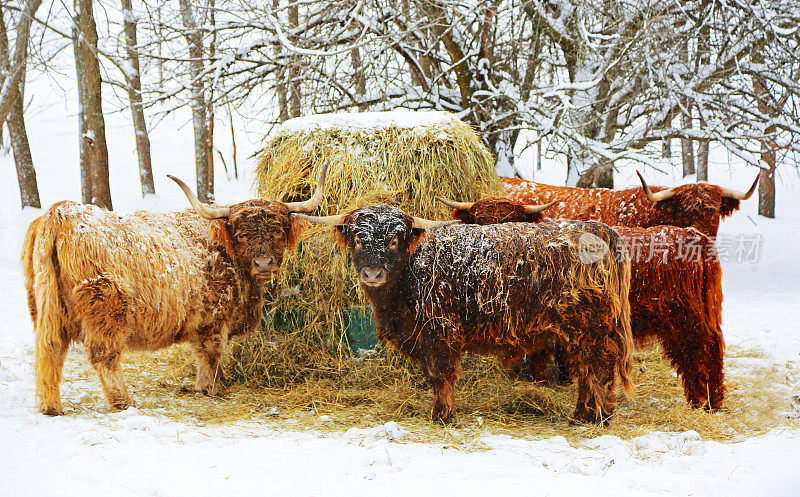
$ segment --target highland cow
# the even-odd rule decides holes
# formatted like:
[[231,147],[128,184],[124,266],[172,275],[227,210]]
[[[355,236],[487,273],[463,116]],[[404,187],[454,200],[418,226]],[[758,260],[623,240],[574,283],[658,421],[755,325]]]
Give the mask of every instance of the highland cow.
[[[712,240],[696,229],[661,226],[642,228],[616,226],[615,229],[626,243],[626,249],[631,259],[632,272],[630,293],[631,323],[634,340],[638,345],[655,338],[659,341],[665,354],[681,377],[686,397],[692,407],[698,408],[719,409],[722,405],[725,391],[723,365],[724,342],[721,330],[721,308],[722,304],[721,269]],[[477,224],[488,224],[500,219],[504,222],[531,222],[525,211],[536,210],[537,206],[528,206],[505,199],[489,198],[474,202],[455,202],[439,199],[453,209],[453,218]],[[545,380],[545,368],[554,350],[545,350],[528,356],[520,369],[521,373],[537,381]],[[555,346],[556,356],[559,367],[559,381],[569,381],[570,375],[560,346]]]
[[156,350],[179,342],[190,342],[197,363],[196,391],[215,396],[222,352],[228,337],[251,330],[261,319],[264,287],[279,270],[285,249],[293,247],[299,234],[299,224],[290,214],[294,212],[310,212],[321,203],[327,165],[322,170],[314,197],[306,201],[287,203],[257,198],[226,207],[203,205],[184,183],[173,177],[188,197],[193,209],[175,213],[137,212],[125,215],[67,201],[58,202],[31,224],[25,237],[22,258],[31,315],[35,329],[36,387],[39,407],[44,414],[55,415],[63,413],[59,391],[65,355],[72,341],[84,343],[91,363],[100,378],[106,400],[112,408],[121,410],[135,404],[122,379],[120,363],[124,350]]
[[[614,412],[616,401],[616,374],[620,375],[624,389],[631,392],[630,374],[632,341],[628,300],[630,265],[626,258],[619,263],[614,254],[621,250],[621,238],[607,226],[592,222],[565,222],[536,224],[454,225],[414,218],[391,206],[370,206],[343,215],[323,217],[299,216],[308,221],[333,225],[340,242],[348,247],[366,297],[372,306],[379,338],[387,341],[418,363],[434,391],[433,421],[451,423],[455,412],[453,390],[460,371],[461,357],[465,352],[497,356],[508,366],[527,354],[564,344],[569,368],[579,383],[575,421],[606,422]],[[587,247],[605,247],[602,251],[585,251]]]
[[549,217],[556,218],[598,221],[612,226],[647,227],[666,225],[682,227],[693,227],[710,237],[716,237],[720,221],[740,208],[740,201],[750,198],[755,190],[759,179],[758,175],[748,192],[742,192],[706,183],[692,183],[671,188],[659,187],[648,187],[643,177],[638,173],[643,186],[621,190],[589,189],[555,186],[513,178],[500,178],[509,198],[524,204],[540,204],[553,201],[559,201],[548,210]]

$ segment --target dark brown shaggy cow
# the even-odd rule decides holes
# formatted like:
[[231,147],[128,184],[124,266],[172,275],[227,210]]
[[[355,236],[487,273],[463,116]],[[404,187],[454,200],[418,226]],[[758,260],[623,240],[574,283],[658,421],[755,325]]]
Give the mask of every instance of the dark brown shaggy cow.
[[[640,344],[654,338],[659,340],[666,355],[682,379],[686,397],[692,407],[717,409],[722,406],[725,391],[723,365],[724,342],[721,330],[721,310],[722,306],[721,269],[713,242],[707,236],[695,229],[664,226],[641,228],[617,226],[613,227],[625,241],[631,258],[632,271],[630,297],[632,331],[635,341]],[[474,223],[483,224],[501,218],[506,222],[527,221],[527,216],[519,215],[524,205],[512,201],[491,198],[472,203],[444,202],[454,208],[453,217],[462,220],[472,218]],[[523,365],[524,373],[534,380],[545,380],[545,369],[553,350],[547,350],[529,356]],[[558,356],[560,380],[569,380],[570,375],[564,366],[565,360]]]
[[118,410],[135,404],[123,381],[120,365],[124,350],[154,350],[181,342],[191,343],[197,362],[196,391],[215,396],[219,364],[227,337],[249,331],[260,320],[264,287],[280,268],[285,248],[293,248],[300,229],[291,212],[311,212],[321,201],[327,165],[322,171],[315,195],[309,201],[286,203],[258,198],[226,207],[202,205],[184,183],[173,177],[188,197],[195,210],[173,213],[138,212],[124,215],[64,200],[54,205],[30,225],[23,245],[22,260],[31,315],[35,328],[36,389],[40,410],[48,416],[63,413],[59,390],[64,359],[71,342],[82,341],[99,376],[108,404]]
[[553,201],[558,201],[548,212],[549,217],[556,218],[597,221],[614,226],[648,227],[662,225],[669,225],[681,227],[693,227],[711,237],[716,237],[720,221],[740,208],[740,200],[748,200],[755,190],[759,175],[746,193],[706,183],[694,183],[671,188],[647,186],[643,177],[639,174],[643,186],[623,190],[589,189],[555,186],[514,178],[500,178],[509,198],[527,204],[542,204]]
[[[619,236],[604,224],[588,222],[566,222],[537,224],[459,225],[440,227],[445,223],[420,220],[389,206],[370,206],[342,215],[323,218],[299,216],[310,221],[333,225],[341,242],[349,248],[363,288],[373,309],[379,338],[388,341],[418,363],[434,390],[433,420],[448,424],[454,416],[453,388],[460,372],[460,359],[465,352],[496,355],[508,365],[535,351],[550,349],[557,343],[565,344],[568,367],[579,383],[575,420],[605,423],[616,407],[616,370],[627,392],[632,389],[629,379],[633,343],[629,325],[628,293],[630,266],[626,258],[619,263],[613,253],[622,249]],[[581,250],[604,245],[606,253]]]

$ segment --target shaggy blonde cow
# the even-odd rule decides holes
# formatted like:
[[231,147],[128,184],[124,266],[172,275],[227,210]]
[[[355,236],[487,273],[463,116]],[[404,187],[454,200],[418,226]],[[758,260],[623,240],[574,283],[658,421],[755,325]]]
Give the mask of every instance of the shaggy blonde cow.
[[63,413],[59,391],[65,354],[72,342],[83,341],[91,363],[99,375],[108,405],[119,410],[135,404],[124,383],[119,365],[124,350],[155,350],[180,342],[191,343],[197,363],[196,391],[211,395],[217,393],[216,381],[223,348],[229,336],[243,333],[257,324],[262,312],[264,286],[279,270],[285,249],[294,247],[300,229],[290,212],[310,212],[321,203],[327,165],[322,170],[314,197],[304,202],[287,203],[259,198],[225,207],[203,205],[184,183],[173,177],[189,198],[194,210],[172,213],[136,212],[127,216],[67,201],[56,203],[30,225],[24,241],[22,260],[31,315],[35,327],[36,387],[39,407],[44,414],[55,415]]

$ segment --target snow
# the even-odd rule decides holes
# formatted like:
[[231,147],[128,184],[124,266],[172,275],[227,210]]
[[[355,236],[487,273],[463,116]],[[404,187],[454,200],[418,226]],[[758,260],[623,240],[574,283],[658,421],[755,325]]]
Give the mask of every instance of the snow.
[[455,123],[464,125],[456,116],[447,112],[439,111],[414,111],[401,109],[392,111],[382,112],[342,113],[320,114],[295,118],[286,121],[280,127],[280,131],[302,131],[317,128],[328,129],[345,128],[376,129],[392,127],[405,128],[416,128],[422,126],[430,127]]
[[[800,462],[800,430],[781,429],[730,444],[703,440],[695,432],[671,433],[655,432],[629,440],[604,435],[573,445],[562,437],[509,437],[486,430],[473,445],[428,443],[416,437],[413,430],[394,422],[340,432],[279,429],[248,421],[229,426],[209,426],[193,421],[177,422],[152,411],[134,409],[112,414],[94,394],[100,384],[94,375],[63,383],[63,396],[92,406],[86,412],[51,418],[35,410],[33,378],[33,336],[18,260],[23,232],[38,210],[21,211],[12,157],[0,156],[0,368],[0,462],[3,495],[131,495],[182,496],[271,494],[278,495],[392,495],[440,494],[476,495],[509,494],[617,496],[643,495],[795,496]],[[722,234],[757,233],[763,236],[762,254],[756,263],[724,262],[724,332],[728,345],[762,349],[767,358],[751,360],[787,369],[796,395],[800,390],[800,184],[794,172],[779,177],[777,220],[756,217],[756,201],[743,202],[742,210],[722,223]],[[107,115],[111,165],[111,184],[115,207],[124,213],[136,209],[174,210],[188,207],[185,197],[165,176],[167,172],[193,183],[191,120],[187,113],[166,119],[151,132],[157,195],[141,199],[132,128],[125,112]],[[35,100],[26,116],[44,207],[63,199],[79,200],[78,155],[74,94],[60,95],[38,81],[26,87]],[[444,113],[391,112],[372,115],[322,118],[324,124],[370,127],[448,122],[452,117]],[[215,193],[220,204],[248,198],[251,178],[228,181],[218,166]],[[725,156],[715,155],[711,181],[744,190],[752,180],[751,171],[731,173]],[[536,178],[563,185],[564,171],[548,164]],[[648,172],[647,179],[655,184],[680,184],[682,178]],[[637,184],[632,168],[621,171],[616,179],[619,187]],[[241,156],[247,156],[260,146],[243,136],[238,143]],[[218,123],[221,153],[229,154],[228,132]],[[300,118],[286,124],[304,130],[313,123]],[[336,413],[317,417],[321,429]],[[775,409],[788,409],[792,400],[788,399]]]

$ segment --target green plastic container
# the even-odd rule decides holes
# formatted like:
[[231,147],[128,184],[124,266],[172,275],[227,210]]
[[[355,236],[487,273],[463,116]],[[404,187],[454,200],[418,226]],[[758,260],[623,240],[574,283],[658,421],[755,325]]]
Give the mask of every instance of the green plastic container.
[[376,328],[372,318],[372,312],[370,306],[352,306],[347,310],[346,317],[346,327],[345,332],[350,349],[354,354],[359,354],[367,350],[374,350],[378,344],[378,340],[376,334]]

